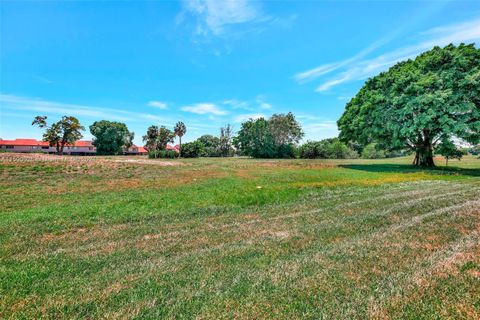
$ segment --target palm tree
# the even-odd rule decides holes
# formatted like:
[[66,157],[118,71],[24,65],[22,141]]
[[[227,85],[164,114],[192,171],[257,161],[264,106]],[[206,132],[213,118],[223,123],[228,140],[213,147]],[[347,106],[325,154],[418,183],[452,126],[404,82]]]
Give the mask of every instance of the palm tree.
[[181,141],[182,137],[186,132],[187,130],[185,125],[183,122],[179,121],[180,122],[177,122],[174,128],[174,132],[179,138],[179,158],[181,155]]

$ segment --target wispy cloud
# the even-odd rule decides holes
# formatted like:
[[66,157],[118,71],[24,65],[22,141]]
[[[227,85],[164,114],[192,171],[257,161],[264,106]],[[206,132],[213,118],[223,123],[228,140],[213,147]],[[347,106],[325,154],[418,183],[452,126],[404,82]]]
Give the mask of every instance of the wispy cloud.
[[269,110],[273,108],[273,106],[269,103],[265,101],[265,97],[262,95],[260,95],[256,97],[256,102],[259,108],[265,110]]
[[230,99],[228,100],[224,100],[222,103],[229,106],[233,109],[239,109],[250,110],[252,109],[247,101],[243,101],[235,99]]
[[376,43],[365,50],[354,56],[345,60],[334,63],[325,64],[310,70],[299,73],[294,76],[297,81],[303,82],[319,78],[323,78],[328,74],[333,74],[333,77],[325,79],[315,90],[319,92],[323,92],[344,83],[354,81],[363,80],[389,68],[397,62],[413,58],[422,52],[430,49],[435,46],[444,46],[452,43],[457,44],[463,42],[474,42],[480,40],[480,19],[451,25],[437,27],[418,34],[421,40],[414,44],[397,49],[369,59],[363,59],[363,57],[377,49],[385,40]]
[[[216,0],[184,0],[183,2],[184,10],[189,13],[195,15],[197,22],[195,33],[202,35],[207,35],[211,34],[217,36],[224,34],[226,27],[237,24],[242,24],[262,19],[262,17],[257,4],[244,0],[224,0],[220,1]],[[183,18],[183,13],[179,16]]]
[[216,116],[224,115],[228,114],[228,112],[219,108],[216,104],[210,103],[200,103],[190,106],[185,106],[180,109],[183,111],[198,114],[205,115],[203,114],[218,115]]
[[234,122],[239,123],[246,121],[250,119],[254,119],[263,118],[267,117],[263,114],[260,113],[256,114],[243,114],[239,115],[234,118]]
[[330,73],[355,62],[365,57],[379,48],[390,42],[395,38],[403,31],[404,27],[401,27],[394,30],[388,34],[384,37],[376,41],[364,49],[353,56],[347,59],[340,61],[332,63],[321,65],[315,68],[295,74],[294,78],[296,81],[301,83],[313,80],[322,76],[323,75]]
[[321,121],[317,121],[313,123],[302,123],[303,130],[307,133],[303,140],[305,141],[310,140],[318,140],[338,136],[338,130],[337,125],[335,121],[327,120],[323,120]]
[[51,101],[35,98],[3,94],[0,94],[0,103],[2,109],[17,110],[34,111],[40,114],[45,114],[68,115],[88,117],[97,120],[105,119],[121,121],[142,121],[146,120],[165,121],[165,118],[146,113],[137,113],[118,109],[108,108],[104,108],[66,103]]
[[159,101],[149,101],[147,105],[152,107],[164,110],[167,109],[167,103]]

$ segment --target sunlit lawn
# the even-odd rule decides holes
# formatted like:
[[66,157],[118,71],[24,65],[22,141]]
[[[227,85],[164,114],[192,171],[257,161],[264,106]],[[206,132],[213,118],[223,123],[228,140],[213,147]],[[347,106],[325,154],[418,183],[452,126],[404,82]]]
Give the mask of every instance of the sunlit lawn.
[[421,170],[410,166],[411,158],[371,160],[283,160],[217,159],[149,160],[137,157],[73,158],[37,157],[0,154],[1,181],[0,206],[0,318],[253,318],[359,318],[480,318],[480,160],[470,156],[432,170]]

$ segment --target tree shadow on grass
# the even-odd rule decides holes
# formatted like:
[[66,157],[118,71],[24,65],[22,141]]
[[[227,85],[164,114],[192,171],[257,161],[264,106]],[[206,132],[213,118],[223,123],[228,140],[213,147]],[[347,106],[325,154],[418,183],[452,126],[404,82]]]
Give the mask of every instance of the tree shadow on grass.
[[370,172],[387,173],[389,172],[394,173],[410,173],[425,172],[430,174],[441,175],[459,175],[480,177],[480,169],[472,168],[445,167],[424,168],[406,164],[350,164],[346,165],[338,165],[341,167],[350,169],[366,171]]

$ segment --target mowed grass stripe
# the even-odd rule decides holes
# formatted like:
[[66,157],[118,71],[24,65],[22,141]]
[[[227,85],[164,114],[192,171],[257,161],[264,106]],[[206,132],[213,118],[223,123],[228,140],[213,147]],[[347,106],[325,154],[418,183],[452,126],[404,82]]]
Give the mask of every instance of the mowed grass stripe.
[[[193,223],[188,222],[177,225],[167,225],[169,230],[163,230],[164,224],[158,225],[154,224],[151,230],[145,230],[145,226],[137,223],[116,225],[109,227],[96,228],[89,230],[84,228],[72,230],[70,234],[69,233],[47,236],[42,236],[34,242],[33,247],[37,242],[40,246],[44,246],[48,241],[52,242],[56,239],[62,240],[70,238],[70,242],[75,244],[75,251],[87,251],[96,252],[98,247],[103,247],[111,249],[109,245],[102,243],[100,237],[109,239],[109,241],[119,248],[125,248],[137,242],[143,242],[150,239],[153,241],[161,241],[167,239],[167,242],[178,241],[189,241],[188,234],[192,234],[196,237],[203,233],[210,232],[225,232],[229,229],[243,227],[247,224],[268,224],[274,220],[293,219],[300,216],[305,220],[308,216],[312,216],[312,223],[316,223],[318,219],[322,219],[322,223],[334,223],[335,219],[327,219],[328,217],[319,216],[320,212],[337,212],[343,210],[348,211],[351,206],[358,207],[362,202],[349,202],[343,203],[342,197],[337,197],[333,203],[331,198],[328,205],[324,202],[321,204],[326,208],[320,209],[315,209],[311,211],[302,211],[291,214],[282,214],[282,210],[287,212],[296,208],[272,208],[273,216],[269,213],[265,213],[253,219],[248,219],[252,214],[241,215],[232,217],[238,222],[227,224],[214,224],[214,221],[220,221],[224,220],[225,216],[202,219],[205,226],[199,225],[197,220]],[[390,202],[385,202],[382,207],[389,207],[389,210],[379,213],[382,215],[388,215],[395,207],[390,207]],[[435,188],[430,189],[415,191],[417,196],[433,192]],[[410,196],[410,193],[402,193],[395,198],[390,197],[392,201],[396,202],[405,196]],[[429,199],[434,199],[444,195],[448,196],[449,189],[444,188],[442,191],[448,193],[443,195],[434,195]],[[132,237],[132,233],[137,233],[139,238]],[[69,249],[61,248],[61,252],[68,252]],[[415,202],[420,201],[425,198],[417,198]],[[363,203],[367,204],[372,201],[364,200]],[[458,190],[457,185],[451,189]],[[32,244],[28,243],[29,248],[32,249]],[[55,250],[52,254],[59,253]],[[460,191],[456,191],[452,194],[456,194]],[[87,242],[87,246],[81,244]],[[339,216],[335,213],[334,218]],[[155,230],[155,233],[148,233]],[[371,214],[369,211],[365,214]],[[247,219],[243,219],[246,215]]]
[[[0,273],[0,308],[5,318],[217,318],[325,318],[412,317],[414,310],[422,310],[426,318],[462,317],[475,311],[475,254],[480,215],[477,209],[480,184],[476,176],[416,174],[415,179],[435,177],[435,179],[393,183],[395,172],[387,184],[378,183],[389,174],[338,168],[333,164],[320,174],[306,161],[299,161],[287,169],[283,161],[274,161],[283,167],[279,171],[270,164],[258,179],[231,176],[241,167],[255,174],[264,163],[260,161],[207,161],[191,162],[195,169],[222,170],[226,177],[212,177],[180,187],[176,186],[147,190],[113,190],[81,195],[75,203],[69,203],[71,196],[61,199],[62,206],[47,204],[28,209],[20,208],[6,219],[0,218],[1,240]],[[365,179],[375,183],[351,186],[316,184],[315,179],[333,179],[337,174],[340,179]],[[438,273],[438,268],[448,263],[448,283]],[[468,273],[456,270],[468,264]],[[140,200],[136,209],[130,202],[134,199]],[[436,297],[445,307],[427,297]],[[173,196],[168,205],[161,202]],[[402,300],[413,309],[405,309]],[[80,207],[81,200],[89,200]],[[184,166],[185,173],[192,171]]]
[[[199,254],[204,255],[207,251],[201,250],[203,251]],[[223,251],[227,254],[230,252],[227,251]],[[168,267],[166,270],[167,271],[171,271]],[[176,263],[176,261],[173,261],[173,263]],[[209,251],[213,249],[209,249],[208,251]],[[218,249],[217,247],[216,249]],[[158,267],[160,267],[159,265]]]

